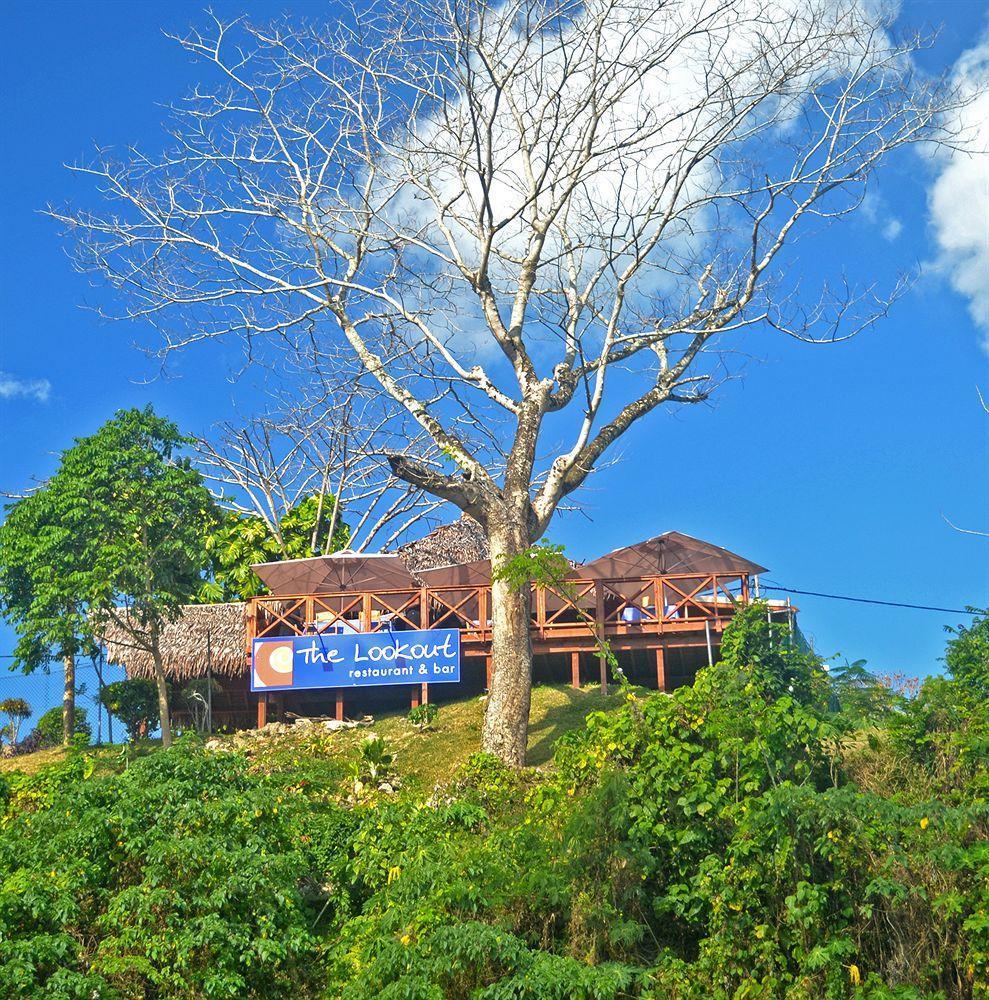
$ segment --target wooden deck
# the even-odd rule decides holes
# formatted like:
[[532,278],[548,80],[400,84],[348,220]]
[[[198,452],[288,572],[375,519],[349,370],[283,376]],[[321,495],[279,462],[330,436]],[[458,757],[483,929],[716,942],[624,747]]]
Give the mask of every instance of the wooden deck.
[[[708,660],[717,657],[722,633],[740,605],[750,601],[750,580],[747,575],[695,574],[601,580],[570,580],[558,587],[533,586],[531,637],[534,655],[569,655],[572,684],[580,685],[580,654],[598,654],[601,680],[606,684],[606,665],[601,652],[603,638],[613,652],[646,651],[654,656],[657,688],[668,690],[665,663],[667,649],[682,647],[706,647]],[[338,632],[448,628],[460,629],[463,658],[483,658],[490,684],[491,642],[491,586],[457,586],[386,591],[253,597],[248,611],[247,658],[254,638]],[[413,705],[429,696],[424,687],[412,693]],[[337,714],[342,716],[343,692],[337,692]],[[259,723],[265,717],[263,696],[259,701]]]

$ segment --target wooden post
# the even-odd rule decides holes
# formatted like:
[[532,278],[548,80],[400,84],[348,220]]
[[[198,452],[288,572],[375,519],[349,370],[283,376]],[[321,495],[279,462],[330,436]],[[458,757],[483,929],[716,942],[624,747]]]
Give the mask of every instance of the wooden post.
[[421,703],[425,705],[429,703],[428,690],[428,683],[423,683],[421,686]]
[[607,662],[604,650],[605,634],[605,609],[603,584],[599,581],[595,583],[596,608],[595,613],[595,626],[598,642],[598,649],[600,684],[600,690],[603,697],[608,695]]
[[486,690],[490,691],[492,680],[492,657],[490,654],[485,657],[486,681]]
[[667,678],[665,664],[665,640],[657,648],[655,652],[656,664],[657,690],[665,692],[668,690]]
[[420,616],[419,629],[429,629],[429,601],[426,588],[422,588],[420,592]]
[[743,575],[741,579],[741,597],[743,603],[748,604],[750,599],[749,588],[749,579],[748,575]]
[[575,689],[580,689],[580,671],[579,652],[573,651],[571,654],[571,687]]
[[337,689],[335,693],[335,716],[338,721],[344,721],[344,695],[342,689]]
[[258,694],[257,715],[257,728],[261,729],[267,724],[267,694],[263,692]]
[[371,610],[372,599],[370,593],[364,593],[362,599],[361,624],[361,630],[366,633],[372,631]]
[[414,709],[420,706],[420,686],[414,685],[412,689],[411,698],[411,708]]

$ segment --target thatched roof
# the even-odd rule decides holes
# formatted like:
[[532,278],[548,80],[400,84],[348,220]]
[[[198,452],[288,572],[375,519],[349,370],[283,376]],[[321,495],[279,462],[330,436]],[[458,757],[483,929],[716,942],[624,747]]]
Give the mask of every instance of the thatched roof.
[[397,549],[397,553],[405,562],[409,570],[414,574],[420,571],[441,567],[465,564],[487,559],[490,555],[484,530],[477,521],[463,514],[458,520],[435,528],[421,539],[404,544]]
[[[176,621],[165,626],[162,635],[162,646],[167,676],[179,680],[194,676],[204,676],[210,667],[216,675],[237,676],[246,670],[246,605],[242,602],[184,606],[182,616]],[[128,676],[153,677],[153,661],[149,652],[134,647],[133,642],[119,626],[111,625],[104,630],[102,640],[107,650],[107,661],[126,667]]]

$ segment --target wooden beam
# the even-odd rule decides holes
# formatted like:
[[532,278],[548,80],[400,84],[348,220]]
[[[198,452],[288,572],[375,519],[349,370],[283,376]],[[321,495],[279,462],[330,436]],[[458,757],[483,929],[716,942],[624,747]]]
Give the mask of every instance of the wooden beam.
[[335,695],[335,716],[338,721],[344,721],[344,695],[342,689],[337,689]]
[[421,687],[418,685],[414,685],[411,694],[411,708],[414,709],[420,706],[420,699]]
[[421,686],[421,704],[428,704],[429,700],[428,691],[428,683],[423,683]]
[[595,585],[595,626],[598,638],[598,652],[601,695],[608,696],[607,662],[604,651],[605,631],[605,608],[603,584],[599,580]]
[[579,652],[573,651],[575,652],[571,652],[571,686],[576,689],[580,689],[580,667]]
[[657,684],[657,689],[664,692],[668,691],[668,686],[665,662],[665,643],[657,647],[655,651]]
[[267,694],[263,692],[258,694],[257,713],[257,728],[261,729],[267,724]]
[[490,691],[492,680],[492,657],[490,654],[485,657],[486,683],[486,690]]

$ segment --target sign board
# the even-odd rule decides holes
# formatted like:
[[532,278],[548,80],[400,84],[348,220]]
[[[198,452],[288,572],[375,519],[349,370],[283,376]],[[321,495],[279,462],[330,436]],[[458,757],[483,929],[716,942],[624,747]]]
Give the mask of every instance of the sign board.
[[343,634],[322,634],[254,639],[252,653],[251,690],[255,692],[453,682],[460,681],[460,632],[456,628]]

